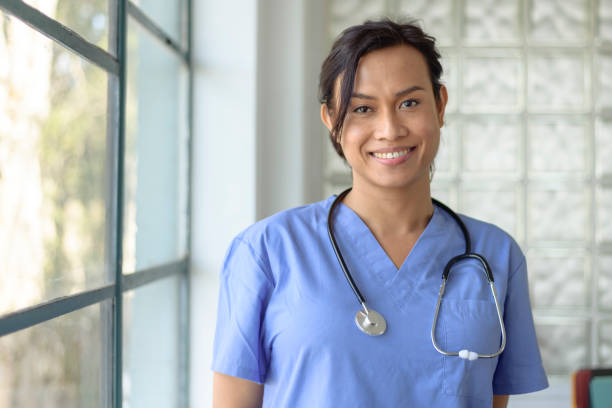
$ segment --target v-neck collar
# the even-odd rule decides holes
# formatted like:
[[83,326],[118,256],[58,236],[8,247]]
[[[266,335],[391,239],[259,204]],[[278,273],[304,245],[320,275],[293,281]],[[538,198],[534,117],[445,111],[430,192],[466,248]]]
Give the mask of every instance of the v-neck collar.
[[381,258],[371,260],[384,265],[387,271],[398,272],[406,268],[411,259],[417,257],[413,254],[419,250],[420,243],[428,235],[435,233],[436,227],[440,220],[439,208],[434,205],[434,212],[428,223],[423,231],[419,236],[410,252],[403,261],[399,268],[397,267],[378,241],[371,230],[356,212],[346,205],[341,202],[336,209],[338,222],[357,247],[361,248],[365,247],[374,249],[367,254],[373,258]]
[[[450,222],[441,209],[434,205],[434,212],[426,227],[401,265],[398,269],[363,220],[349,207],[340,202],[334,212],[333,221],[335,225],[334,232],[342,236],[350,248],[342,248],[342,252],[347,252],[353,260],[352,264],[363,270],[366,274],[375,276],[379,286],[387,289],[394,299],[397,306],[405,311],[410,298],[420,292],[416,288],[430,287],[424,282],[432,279],[438,282],[441,276],[442,270],[432,269],[432,257],[436,257],[440,249],[439,244],[441,235],[448,234],[448,223]],[[434,264],[438,263],[437,258]]]

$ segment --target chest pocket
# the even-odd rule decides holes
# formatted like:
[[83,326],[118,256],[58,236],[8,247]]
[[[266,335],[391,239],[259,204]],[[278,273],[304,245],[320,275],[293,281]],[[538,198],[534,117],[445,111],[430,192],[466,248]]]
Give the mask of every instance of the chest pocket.
[[[444,350],[450,352],[457,352],[464,349],[482,354],[490,354],[497,351],[501,343],[501,333],[495,306],[493,300],[448,300],[444,299],[440,311],[439,317],[442,327]],[[492,398],[492,382],[498,358],[481,358],[472,361],[463,359],[457,356],[443,356],[444,392],[448,394],[486,399]]]

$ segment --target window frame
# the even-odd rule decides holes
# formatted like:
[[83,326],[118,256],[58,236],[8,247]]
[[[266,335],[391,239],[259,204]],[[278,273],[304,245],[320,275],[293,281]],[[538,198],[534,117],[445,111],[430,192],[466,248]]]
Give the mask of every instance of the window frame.
[[[102,375],[113,390],[109,393],[104,387],[102,403],[106,406],[121,407],[123,398],[122,384],[123,380],[123,294],[149,283],[173,276],[179,276],[179,313],[177,317],[179,326],[178,356],[179,370],[177,403],[179,407],[187,407],[189,398],[189,349],[190,325],[189,306],[190,302],[189,271],[191,248],[191,212],[193,85],[191,18],[192,0],[180,1],[182,41],[178,42],[130,0],[109,0],[109,52],[89,42],[65,25],[20,0],[0,0],[0,9],[107,72],[109,78],[107,108],[108,113],[106,170],[108,175],[107,192],[107,215],[105,239],[105,260],[107,273],[112,282],[97,288],[58,298],[0,316],[0,337],[16,332],[95,304],[103,305],[104,300],[112,300],[112,310],[108,311],[109,324],[103,323],[108,333],[105,350],[111,354],[102,356],[111,366],[102,365]],[[128,274],[123,274],[123,204],[124,182],[127,43],[127,25],[128,15],[136,21],[140,26],[181,59],[187,70],[187,151],[188,157],[186,187],[187,222],[186,233],[187,253],[183,258]]]

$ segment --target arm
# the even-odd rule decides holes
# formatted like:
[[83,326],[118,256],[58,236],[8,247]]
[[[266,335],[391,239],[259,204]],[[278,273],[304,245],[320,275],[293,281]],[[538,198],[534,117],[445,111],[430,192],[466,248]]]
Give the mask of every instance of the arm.
[[525,260],[521,253],[521,258],[514,261],[519,264],[509,276],[508,285],[505,301],[504,314],[504,322],[507,336],[506,347],[499,357],[493,381],[493,395],[521,394],[541,390],[548,386],[547,376],[544,370],[538,345],[533,317],[530,305],[527,271]]
[[493,398],[493,403],[492,407],[495,408],[506,408],[509,399],[509,395],[494,395]]
[[264,343],[265,334],[263,320],[267,303],[273,286],[267,277],[266,267],[259,262],[259,258],[250,245],[238,236],[230,246],[220,276],[220,287],[212,366],[213,376],[213,408],[258,408],[262,406],[263,388],[261,384],[265,381],[269,357],[268,352],[269,348]]
[[215,372],[213,376],[213,408],[260,408],[262,405],[263,391],[263,385],[236,377],[222,374]]

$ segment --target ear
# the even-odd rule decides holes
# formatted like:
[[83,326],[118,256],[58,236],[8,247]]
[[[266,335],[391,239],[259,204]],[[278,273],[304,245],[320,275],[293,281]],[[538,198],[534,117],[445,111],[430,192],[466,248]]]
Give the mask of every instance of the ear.
[[444,85],[440,85],[439,99],[436,103],[437,107],[437,114],[439,122],[441,128],[444,124],[444,118],[445,110],[447,103],[448,99],[448,95],[446,87]]
[[332,120],[331,115],[327,106],[324,102],[322,105],[321,103],[321,119],[324,124],[328,129],[331,133],[333,127],[333,123]]

